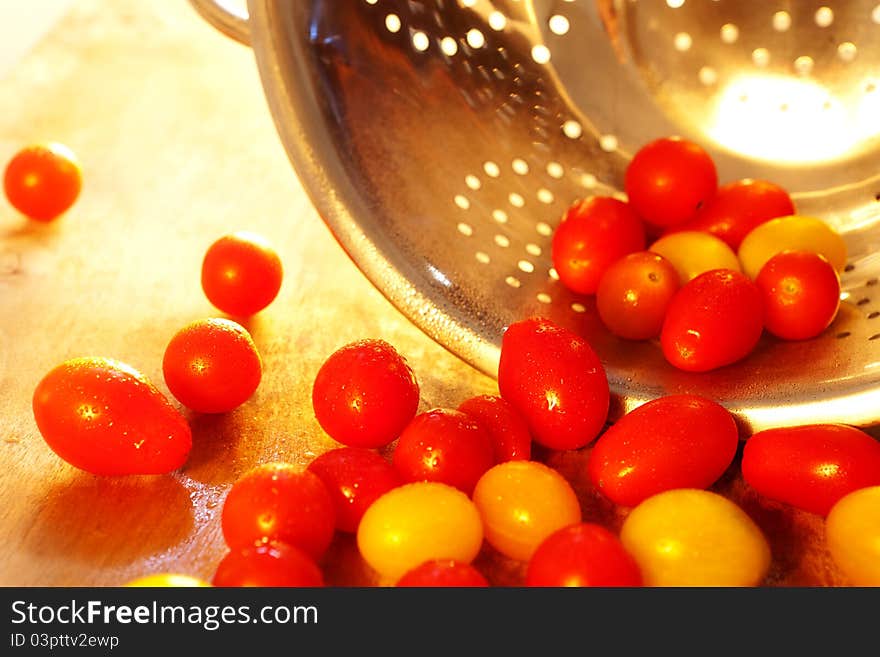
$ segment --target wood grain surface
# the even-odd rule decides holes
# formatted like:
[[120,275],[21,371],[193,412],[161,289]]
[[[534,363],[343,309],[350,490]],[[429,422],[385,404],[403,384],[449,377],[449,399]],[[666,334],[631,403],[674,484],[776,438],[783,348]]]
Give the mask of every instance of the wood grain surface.
[[[0,161],[5,162],[24,144],[48,139],[66,143],[82,158],[85,189],[72,211],[50,226],[31,224],[0,200],[0,584],[9,586],[117,585],[144,574],[173,571],[209,578],[225,552],[218,518],[230,483],[252,466],[273,459],[303,464],[336,444],[321,431],[312,413],[309,390],[318,367],[335,348],[359,338],[382,337],[393,344],[408,358],[421,384],[421,408],[453,406],[471,395],[497,392],[496,384],[427,338],[372,287],[334,241],[299,184],[275,132],[251,51],[221,36],[200,20],[185,0],[80,0],[71,14],[0,83]],[[200,290],[199,273],[203,252],[217,237],[240,228],[262,233],[277,246],[285,267],[285,281],[275,302],[247,324],[264,360],[264,380],[253,398],[234,412],[218,416],[190,415],[195,445],[187,466],[171,476],[100,478],[79,471],[54,456],[38,433],[30,407],[34,386],[49,369],[67,358],[92,354],[120,359],[142,371],[166,394],[160,366],[165,345],[176,330],[192,320],[218,315]],[[735,464],[716,488],[740,502],[764,530],[773,545],[774,563],[768,585],[833,585],[841,582],[824,548],[821,519],[761,500],[740,481]],[[559,469],[576,486],[586,518],[617,528],[626,511],[608,506],[585,482],[585,451],[536,454]],[[351,536],[339,534],[322,563],[329,584],[375,584],[374,574],[362,563]],[[485,549],[477,561],[495,584],[522,584],[523,566]]]

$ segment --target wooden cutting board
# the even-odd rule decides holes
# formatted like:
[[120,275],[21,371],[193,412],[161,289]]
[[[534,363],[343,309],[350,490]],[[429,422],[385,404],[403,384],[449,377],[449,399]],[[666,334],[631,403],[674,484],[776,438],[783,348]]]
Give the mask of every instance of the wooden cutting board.
[[[83,195],[69,213],[50,226],[30,224],[0,199],[0,500],[0,585],[118,585],[145,574],[174,571],[209,578],[225,552],[218,518],[230,484],[251,466],[274,459],[303,464],[336,444],[321,432],[310,407],[310,388],[319,365],[338,346],[367,336],[387,339],[407,357],[421,383],[421,408],[456,405],[468,396],[497,392],[496,384],[427,338],[374,289],[337,245],[300,186],[274,130],[251,50],[220,35],[200,20],[185,0],[79,0],[71,14],[0,83],[0,161],[5,163],[20,146],[53,139],[68,144],[82,159],[84,179]],[[161,372],[162,353],[173,332],[190,321],[218,314],[201,293],[199,274],[203,252],[217,237],[240,228],[262,233],[277,246],[285,267],[285,281],[277,301],[247,324],[264,359],[264,380],[254,397],[235,412],[220,416],[190,416],[195,440],[191,459],[179,473],[160,477],[98,478],[69,467],[47,448],[36,428],[30,406],[34,386],[49,369],[71,356],[96,355],[121,359],[143,372],[167,394]],[[716,487],[736,499],[761,525],[773,545],[774,566],[767,583],[824,585],[840,583],[823,545],[821,519],[760,500],[743,485],[735,469]],[[538,455],[560,469],[578,490],[586,518],[617,528],[624,512],[604,504],[585,482],[585,451]],[[352,536],[338,535],[323,563],[329,584],[369,584],[376,580],[358,556]],[[487,548],[477,561],[495,584],[522,584],[523,565],[503,559]]]

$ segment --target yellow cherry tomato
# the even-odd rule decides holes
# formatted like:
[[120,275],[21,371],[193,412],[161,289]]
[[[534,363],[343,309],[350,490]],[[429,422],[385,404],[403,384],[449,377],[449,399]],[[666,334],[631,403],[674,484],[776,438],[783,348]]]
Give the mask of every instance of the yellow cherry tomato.
[[464,493],[453,487],[439,482],[415,482],[392,489],[375,500],[364,513],[357,530],[357,542],[361,555],[370,566],[389,581],[395,581],[406,572],[429,560],[444,559],[469,563],[476,557],[482,545],[483,529],[479,513],[473,502]]
[[634,508],[627,517],[621,530],[620,539],[639,565],[646,586],[758,586],[765,577],[771,561],[770,548],[761,531],[744,511],[725,497],[708,491],[693,489],[674,489],[650,497]]
[[538,462],[521,460],[501,463],[488,470],[477,483],[473,493],[473,499],[482,517],[487,541],[497,550],[508,557],[523,561],[528,561],[541,542],[558,529],[581,521],[581,511],[577,497],[567,480],[554,470]]
[[841,498],[833,507],[826,518],[826,538],[831,557],[854,586],[880,587],[880,486],[873,486],[854,491]]
[[748,233],[740,245],[738,255],[744,271],[750,278],[755,279],[766,262],[775,255],[783,251],[801,250],[816,253],[825,256],[838,272],[842,272],[846,264],[847,248],[842,237],[822,220],[806,216],[794,215],[773,219],[761,224]]
[[193,576],[173,573],[161,573],[137,578],[127,583],[125,587],[209,587],[213,586],[209,582]]
[[707,232],[693,231],[682,231],[669,234],[657,240],[650,246],[649,250],[659,254],[668,260],[677,271],[682,285],[703,273],[715,269],[729,269],[741,272],[740,263],[734,251],[721,239]]

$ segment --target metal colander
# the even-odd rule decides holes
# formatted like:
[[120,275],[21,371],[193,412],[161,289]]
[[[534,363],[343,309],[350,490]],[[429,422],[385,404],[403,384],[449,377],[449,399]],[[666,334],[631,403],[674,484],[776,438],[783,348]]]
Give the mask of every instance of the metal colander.
[[[604,360],[615,400],[611,418],[659,395],[689,391],[721,401],[742,420],[745,430],[818,421],[870,426],[880,422],[880,146],[880,3],[858,1],[825,4],[804,0],[249,0],[246,14],[207,0],[191,1],[217,27],[253,47],[271,111],[290,159],[315,204],[341,244],[373,283],[426,333],[481,370],[496,375],[502,331],[509,323],[537,313],[584,334]],[[745,361],[708,373],[684,373],[665,363],[657,341],[631,342],[612,337],[597,318],[593,298],[567,292],[551,267],[551,236],[565,209],[576,199],[595,194],[622,196],[623,173],[632,154],[647,141],[676,133],[702,144],[714,156],[722,183],[745,177],[770,179],[791,191],[799,213],[822,218],[845,236],[850,256],[839,317],[821,337],[803,342],[782,342],[766,335]]]

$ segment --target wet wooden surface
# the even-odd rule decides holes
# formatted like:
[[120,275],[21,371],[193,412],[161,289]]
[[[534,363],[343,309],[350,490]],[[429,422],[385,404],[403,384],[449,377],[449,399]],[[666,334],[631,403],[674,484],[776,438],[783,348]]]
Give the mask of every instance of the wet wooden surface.
[[[210,578],[225,549],[218,521],[222,500],[232,481],[253,465],[273,459],[303,464],[336,444],[325,436],[311,414],[310,385],[322,360],[340,345],[365,337],[382,337],[393,344],[408,358],[422,386],[421,408],[456,405],[468,396],[497,392],[496,384],[427,338],[372,287],[337,245],[298,183],[275,132],[251,51],[214,32],[181,0],[80,0],[71,14],[0,83],[0,161],[5,162],[23,144],[50,139],[67,143],[82,159],[85,190],[73,210],[50,226],[31,224],[0,199],[0,500],[0,585],[116,585],[149,573],[174,571]],[[285,265],[285,281],[277,301],[247,324],[264,360],[264,380],[253,398],[234,412],[220,416],[189,415],[194,433],[193,454],[181,472],[161,477],[99,478],[69,467],[50,451],[37,431],[29,403],[36,383],[52,366],[74,356],[97,355],[121,359],[143,372],[166,394],[160,363],[166,343],[178,328],[195,319],[218,315],[202,294],[198,275],[205,248],[219,236],[239,228],[261,232],[276,245]],[[821,519],[760,500],[742,484],[735,466],[717,488],[737,500],[758,521],[773,545],[774,563],[768,584],[826,585],[840,582],[823,545]],[[570,479],[580,495],[585,518],[617,528],[626,512],[607,505],[587,485],[582,452],[536,453]],[[322,563],[329,584],[373,584],[373,575],[360,559],[351,536],[339,535]],[[477,562],[495,584],[522,584],[523,566],[484,549]]]

